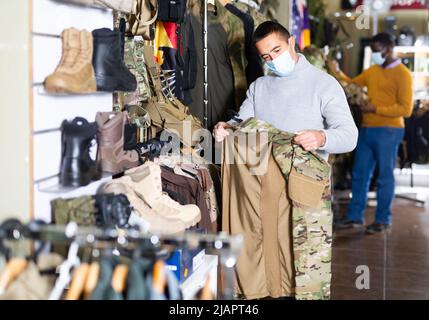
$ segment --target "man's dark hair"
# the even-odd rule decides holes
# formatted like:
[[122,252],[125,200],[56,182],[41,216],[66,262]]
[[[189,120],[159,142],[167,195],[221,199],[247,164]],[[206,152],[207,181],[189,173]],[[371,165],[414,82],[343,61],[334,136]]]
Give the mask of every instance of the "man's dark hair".
[[283,26],[280,23],[272,21],[266,21],[259,25],[255,31],[253,35],[253,44],[255,44],[269,35],[273,33],[276,33],[281,36],[287,41],[291,36],[290,32]]
[[384,47],[388,47],[392,48],[395,47],[395,40],[393,36],[387,33],[380,33],[376,35],[371,39],[372,44],[373,43],[378,43],[382,45]]

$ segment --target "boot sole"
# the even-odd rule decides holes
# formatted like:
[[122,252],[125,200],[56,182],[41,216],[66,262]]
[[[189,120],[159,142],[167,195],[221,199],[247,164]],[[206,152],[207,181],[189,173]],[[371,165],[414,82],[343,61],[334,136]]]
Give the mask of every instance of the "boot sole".
[[195,226],[201,219],[201,212],[200,214],[195,216],[192,220],[185,220],[180,217],[180,214],[176,215],[173,215],[169,216],[163,215],[157,211],[152,207],[144,196],[136,192],[137,196],[141,199],[158,214],[162,216],[167,219],[181,220],[185,225],[186,228],[189,228]]
[[178,219],[182,220],[185,224],[186,228],[189,228],[195,226],[201,219],[201,215],[199,215],[195,217],[192,221],[188,223],[180,218],[179,216]]
[[92,179],[93,178],[89,175],[74,175],[71,173],[61,173],[60,176],[60,184],[65,187],[78,187],[85,186],[91,183]]
[[172,216],[167,216],[160,214],[158,212],[156,213],[166,219],[178,220],[182,221],[185,225],[186,230],[187,229],[194,226],[199,222],[200,222],[201,217],[199,216],[196,217],[190,221],[186,221],[181,218],[180,215]]
[[80,187],[89,185],[92,181],[96,181],[100,180],[102,176],[101,171],[94,171],[94,170],[84,174],[80,173],[78,174],[71,172],[61,172],[59,177],[59,181],[62,186],[67,187]]
[[70,84],[61,79],[57,79],[50,81],[45,81],[44,86],[45,90],[49,93],[65,94],[67,93],[80,94],[80,93],[84,94],[95,93],[97,89],[95,78],[90,78],[83,84],[77,87],[70,86]]

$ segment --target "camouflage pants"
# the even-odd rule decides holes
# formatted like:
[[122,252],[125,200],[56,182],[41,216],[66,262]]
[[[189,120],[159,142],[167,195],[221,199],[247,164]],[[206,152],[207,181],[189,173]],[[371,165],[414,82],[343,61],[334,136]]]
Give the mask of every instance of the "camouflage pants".
[[332,225],[333,221],[333,216],[331,206],[330,188],[327,188],[320,208],[313,209],[302,207],[294,203],[292,216],[293,222],[293,245],[295,270],[296,294],[297,299],[313,300],[326,299],[330,299],[331,267]]
[[272,143],[272,153],[287,183],[288,196],[292,206],[292,214],[293,250],[295,273],[295,293],[297,299],[330,299],[332,229],[333,217],[331,205],[330,165],[315,152],[308,152],[292,142],[294,135],[277,129],[263,121],[252,118],[237,126],[238,131],[242,133],[257,133],[266,137],[266,141]]

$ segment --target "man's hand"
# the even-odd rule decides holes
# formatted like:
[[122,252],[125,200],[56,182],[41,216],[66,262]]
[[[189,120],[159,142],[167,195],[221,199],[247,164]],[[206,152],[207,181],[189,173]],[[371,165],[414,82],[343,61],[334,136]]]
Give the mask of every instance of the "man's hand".
[[225,122],[220,122],[214,127],[213,134],[213,135],[216,141],[218,142],[222,142],[229,134],[230,133],[226,130],[232,128],[232,126]]
[[364,113],[375,113],[376,111],[376,109],[374,105],[369,102],[365,102],[367,103],[363,103],[360,107],[361,111]]
[[305,131],[297,132],[295,138],[294,137],[294,142],[302,146],[304,150],[309,151],[315,151],[324,146],[326,142],[326,136],[324,132],[322,131],[312,130],[309,130]]

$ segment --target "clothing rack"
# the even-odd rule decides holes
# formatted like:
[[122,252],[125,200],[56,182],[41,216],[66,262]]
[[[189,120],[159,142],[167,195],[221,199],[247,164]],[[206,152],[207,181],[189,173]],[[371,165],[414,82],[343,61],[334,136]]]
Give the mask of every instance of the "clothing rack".
[[43,243],[52,242],[70,245],[69,258],[77,254],[79,248],[106,249],[110,248],[115,249],[133,250],[142,253],[151,253],[163,250],[172,251],[176,249],[185,247],[189,249],[204,249],[209,253],[219,256],[220,263],[223,268],[225,282],[222,286],[222,299],[229,300],[234,298],[233,288],[235,279],[234,270],[243,241],[242,235],[230,236],[224,233],[216,234],[203,234],[188,231],[182,235],[172,236],[165,236],[150,234],[145,234],[135,229],[124,229],[89,227],[80,227],[74,221],[64,226],[48,224],[34,221],[26,225],[17,220],[13,219],[7,221],[0,226],[0,248],[3,252],[7,251],[2,240],[39,240]]

